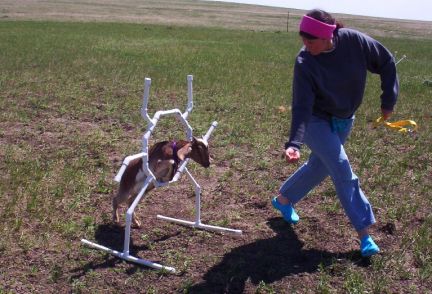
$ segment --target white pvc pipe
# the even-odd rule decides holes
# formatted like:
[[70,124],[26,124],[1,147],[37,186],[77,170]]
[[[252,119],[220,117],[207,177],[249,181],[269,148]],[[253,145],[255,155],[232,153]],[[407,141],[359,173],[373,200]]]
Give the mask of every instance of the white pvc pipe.
[[157,218],[179,224],[196,228],[201,229],[224,233],[223,232],[231,233],[237,235],[242,235],[242,230],[239,230],[222,227],[216,226],[206,225],[201,223],[197,224],[194,222],[178,219],[164,216],[160,215],[157,215]]
[[187,105],[186,110],[183,114],[183,118],[186,119],[193,108],[193,75],[188,75],[187,77],[188,95],[188,101]]
[[116,182],[120,182],[123,174],[130,162],[138,158],[144,157],[148,153],[141,152],[141,153],[129,156],[128,156],[125,158],[119,171],[115,177],[114,179]]
[[173,178],[170,182],[176,182],[179,178],[181,174],[184,170],[190,159],[188,158],[184,160],[181,164]]
[[[128,209],[126,213],[126,221],[123,252],[119,252],[95,243],[82,239],[83,243],[95,248],[105,251],[125,260],[151,267],[157,269],[162,269],[175,274],[175,269],[171,267],[166,267],[156,263],[129,255],[131,222],[132,222],[132,216],[136,207],[143,196],[149,184],[153,182],[156,187],[168,185],[178,180],[184,170],[193,184],[195,189],[195,199],[196,221],[192,222],[157,215],[158,218],[190,226],[197,228],[221,232],[227,232],[241,235],[243,231],[215,226],[205,225],[201,223],[200,219],[201,213],[200,214],[201,207],[200,203],[201,199],[201,188],[185,166],[189,163],[189,159],[184,160],[178,169],[172,180],[167,183],[163,183],[157,182],[155,176],[151,171],[148,164],[149,157],[148,150],[148,145],[150,137],[160,117],[166,115],[175,115],[185,127],[188,140],[192,140],[193,136],[192,134],[193,130],[189,124],[187,118],[193,107],[193,91],[192,86],[193,76],[188,74],[188,102],[186,110],[183,114],[177,109],[156,112],[151,120],[147,107],[151,82],[151,78],[145,78],[143,104],[141,110],[141,115],[148,122],[148,126],[142,140],[142,152],[125,158],[121,167],[115,178],[119,183],[123,174],[131,160],[142,157],[143,159],[143,170],[147,177],[140,191],[132,204]],[[207,143],[210,136],[218,123],[214,121],[202,139]]]
[[155,179],[155,177],[149,167],[148,163],[149,159],[148,148],[148,142],[151,135],[157,123],[158,119],[155,119],[150,122],[146,132],[143,136],[142,143],[142,150],[145,154],[143,157],[143,165],[142,165],[144,173],[148,176],[150,176]]
[[142,117],[150,123],[152,123],[152,121],[149,115],[148,114],[148,102],[150,87],[151,83],[151,79],[149,78],[145,78],[144,88],[143,103],[141,110],[141,113]]
[[124,244],[123,253],[128,255],[129,253],[130,239],[130,233],[132,217],[134,211],[138,203],[141,199],[145,192],[148,186],[148,185],[155,179],[149,176],[148,176],[145,181],[143,186],[135,199],[132,204],[128,209],[126,213],[126,223],[125,227]]
[[[173,178],[169,183],[175,182],[178,180],[186,166],[189,160],[189,158],[187,158],[180,166],[177,171]],[[208,142],[208,140],[211,134],[214,130],[216,127],[218,123],[215,121],[214,121],[208,130],[206,134],[203,138],[203,139],[207,144]],[[191,138],[189,138],[190,141],[192,138],[192,128],[190,128],[191,134]],[[186,120],[185,121],[189,127],[190,127]],[[189,128],[188,129],[189,131]]]
[[201,204],[200,206],[201,199],[200,194],[201,196],[201,188],[185,166],[185,163],[184,168],[186,173],[193,184],[195,188],[195,214],[196,212],[195,218],[195,222],[188,221],[159,215],[157,215],[157,218],[168,221],[200,229],[211,230],[211,231],[232,233],[238,235],[242,235],[242,230],[239,230],[222,227],[202,224],[200,219],[201,215]]
[[179,109],[170,109],[172,110],[158,111],[156,112],[154,116],[155,119],[159,120],[161,116],[165,115],[178,114],[179,116],[183,116],[182,115]]
[[195,189],[195,214],[196,212],[195,219],[195,224],[197,225],[201,224],[201,207],[200,203],[201,199],[200,194],[201,196],[201,188],[199,185],[190,173],[187,168],[185,168],[185,172],[188,177],[193,184]]
[[211,134],[217,126],[218,124],[215,120],[211,125],[207,132],[203,137],[203,139],[207,144],[208,142],[208,140]]
[[186,136],[189,141],[191,141],[193,137],[193,130],[189,123],[182,117],[181,120],[182,121],[184,126],[185,126],[186,132]]
[[397,65],[408,56],[404,55],[403,55],[401,59],[400,59],[394,64]]
[[224,232],[231,233],[237,235],[242,235],[242,230],[233,229],[217,226],[208,225],[204,224],[200,224],[196,226],[196,228],[208,230],[219,232]]
[[175,268],[171,267],[164,266],[157,263],[152,262],[148,260],[137,258],[128,254],[123,253],[95,243],[89,241],[85,239],[81,239],[81,242],[89,246],[90,247],[101,250],[116,256],[127,261],[133,262],[136,263],[160,270],[165,270],[171,273],[176,273],[176,272]]

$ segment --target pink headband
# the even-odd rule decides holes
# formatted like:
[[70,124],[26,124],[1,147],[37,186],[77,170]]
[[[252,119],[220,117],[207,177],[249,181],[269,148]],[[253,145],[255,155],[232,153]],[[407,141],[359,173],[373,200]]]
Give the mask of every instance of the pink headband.
[[336,25],[331,25],[320,21],[306,15],[305,14],[302,18],[300,25],[300,31],[307,33],[321,39],[331,39],[333,35],[333,31],[336,29]]

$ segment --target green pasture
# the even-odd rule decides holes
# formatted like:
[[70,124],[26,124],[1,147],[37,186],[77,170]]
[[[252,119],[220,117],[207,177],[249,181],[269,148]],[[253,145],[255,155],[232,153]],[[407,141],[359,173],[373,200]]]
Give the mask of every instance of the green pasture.
[[[140,152],[140,139],[147,125],[140,115],[144,78],[152,78],[149,106],[150,115],[160,109],[185,108],[187,99],[186,75],[194,75],[194,108],[189,118],[197,136],[203,135],[214,119],[220,123],[210,140],[214,162],[226,162],[228,168],[221,173],[214,169],[204,170],[192,164],[191,169],[202,179],[215,179],[229,189],[231,202],[239,203],[239,210],[215,221],[225,225],[245,221],[252,223],[256,220],[248,218],[248,208],[240,205],[246,199],[258,199],[266,204],[284,178],[295,170],[297,166],[288,166],[280,157],[289,129],[291,84],[294,59],[301,45],[297,33],[245,31],[209,28],[110,23],[84,23],[1,21],[0,26],[0,218],[0,293],[15,292],[14,283],[31,284],[41,274],[53,290],[61,280],[68,292],[98,293],[107,290],[96,283],[98,271],[89,270],[79,278],[68,274],[69,267],[77,267],[103,254],[83,248],[78,241],[83,237],[92,239],[97,224],[110,221],[110,198],[116,188],[113,178],[123,157]],[[354,265],[349,265],[342,272],[337,268],[345,265],[323,265],[314,274],[314,293],[394,293],[430,291],[432,284],[432,150],[431,96],[432,39],[377,38],[400,58],[404,53],[408,57],[398,65],[401,90],[399,100],[392,120],[414,119],[419,126],[418,132],[411,135],[401,134],[384,128],[372,129],[372,123],[380,114],[380,86],[378,77],[370,74],[364,102],[356,116],[356,125],[346,148],[364,189],[375,209],[380,226],[387,224],[395,227],[396,232],[386,253],[373,258],[371,266],[359,269]],[[323,201],[316,206],[316,211],[342,212],[329,181],[319,190]],[[159,123],[153,139],[169,139],[184,135],[176,122],[168,119]],[[14,265],[10,257],[14,256],[23,262],[32,251],[43,252],[43,261],[28,265],[27,271],[7,274]],[[256,285],[256,293],[279,293],[287,285],[263,283]],[[177,287],[185,292],[193,281],[186,269]],[[164,293],[157,285],[142,285],[142,292]],[[139,278],[144,281],[149,276],[160,274],[156,271],[144,271]],[[257,223],[276,215],[269,206],[267,215],[263,214]],[[74,252],[82,254],[63,263],[58,257],[67,258]],[[301,289],[301,280],[292,279],[293,289]],[[194,256],[188,256],[188,262],[195,263]],[[308,156],[305,148],[302,161]],[[54,240],[53,248],[46,248]]]

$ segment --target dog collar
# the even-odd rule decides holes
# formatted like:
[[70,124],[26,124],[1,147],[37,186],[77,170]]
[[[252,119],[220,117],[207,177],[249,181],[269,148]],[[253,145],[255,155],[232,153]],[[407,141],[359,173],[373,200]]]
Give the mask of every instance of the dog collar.
[[173,150],[173,158],[176,164],[177,164],[181,161],[180,160],[177,153],[178,149],[177,146],[176,141],[172,141],[171,145]]

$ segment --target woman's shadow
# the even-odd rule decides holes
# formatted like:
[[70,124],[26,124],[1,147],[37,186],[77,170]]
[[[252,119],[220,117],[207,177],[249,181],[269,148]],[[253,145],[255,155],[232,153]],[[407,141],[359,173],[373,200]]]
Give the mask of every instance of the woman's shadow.
[[220,263],[212,267],[203,277],[204,281],[189,288],[190,293],[243,293],[247,279],[256,286],[262,281],[268,284],[281,279],[287,276],[300,273],[309,273],[317,271],[320,265],[325,267],[333,263],[335,259],[348,259],[356,262],[361,261],[360,253],[353,251],[338,254],[313,249],[303,250],[303,243],[300,241],[290,225],[285,222],[282,218],[273,218],[268,221],[268,225],[278,234],[270,239],[263,239],[234,249],[225,255]]

